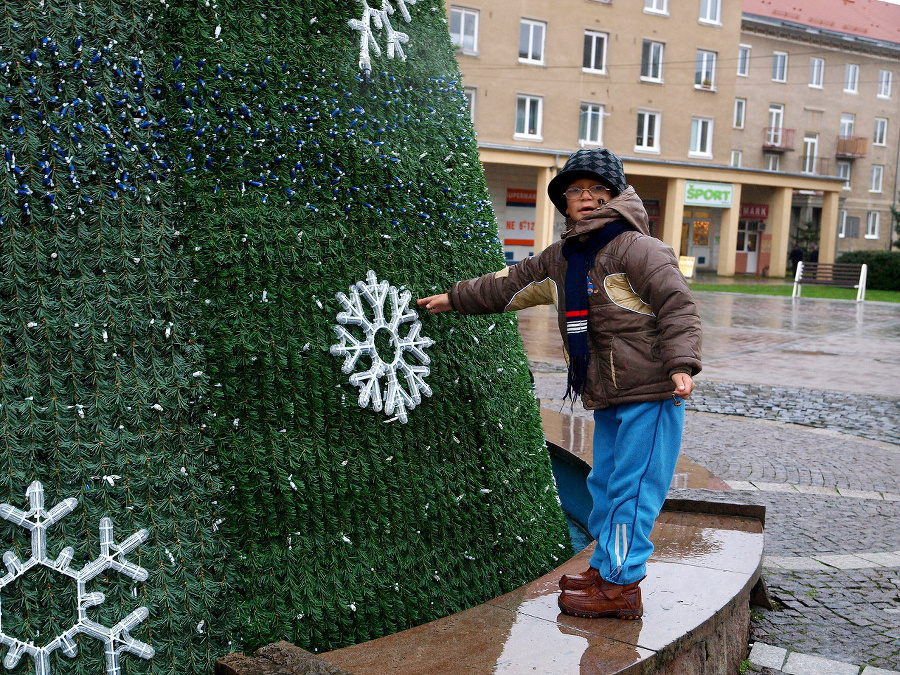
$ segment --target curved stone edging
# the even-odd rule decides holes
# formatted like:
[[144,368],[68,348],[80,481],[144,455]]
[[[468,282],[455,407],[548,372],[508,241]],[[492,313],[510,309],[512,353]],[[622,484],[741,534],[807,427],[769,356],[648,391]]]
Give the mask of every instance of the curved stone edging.
[[[727,675],[736,671],[748,652],[751,592],[762,570],[764,509],[752,505],[690,500],[671,500],[658,520],[652,537],[657,548],[648,564],[648,575],[642,584],[645,612],[641,621],[579,619],[561,614],[556,606],[559,576],[586,569],[593,545],[578,553],[554,571],[514,591],[464,611],[412,629],[313,657],[287,644],[270,645],[249,658],[235,654],[220,660],[216,672],[222,675],[245,675],[315,673],[367,675],[442,675],[525,672],[550,675],[653,673],[664,675]],[[590,466],[574,455],[564,461],[585,471]]]

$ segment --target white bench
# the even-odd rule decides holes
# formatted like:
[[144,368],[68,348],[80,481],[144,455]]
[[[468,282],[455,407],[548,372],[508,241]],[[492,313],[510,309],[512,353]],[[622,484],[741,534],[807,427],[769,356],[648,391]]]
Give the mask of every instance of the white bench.
[[800,297],[802,285],[819,285],[852,288],[857,288],[857,301],[864,301],[867,276],[867,264],[802,262],[798,263],[795,276],[792,297]]

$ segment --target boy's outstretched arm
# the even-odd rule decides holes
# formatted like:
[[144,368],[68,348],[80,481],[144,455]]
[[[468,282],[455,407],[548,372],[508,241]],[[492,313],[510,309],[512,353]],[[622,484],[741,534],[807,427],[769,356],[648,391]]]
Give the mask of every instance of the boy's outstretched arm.
[[442,293],[440,294],[417,299],[416,304],[421,307],[422,306],[431,313],[439,313],[449,311],[453,309],[448,293]]

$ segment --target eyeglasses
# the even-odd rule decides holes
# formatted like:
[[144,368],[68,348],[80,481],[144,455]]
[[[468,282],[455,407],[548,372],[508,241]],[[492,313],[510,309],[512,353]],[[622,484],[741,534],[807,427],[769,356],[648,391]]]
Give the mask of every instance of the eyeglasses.
[[610,190],[606,187],[601,185],[594,185],[588,188],[571,187],[564,192],[566,199],[570,201],[580,199],[584,192],[589,192],[591,197],[599,200],[604,201],[602,198],[610,194]]

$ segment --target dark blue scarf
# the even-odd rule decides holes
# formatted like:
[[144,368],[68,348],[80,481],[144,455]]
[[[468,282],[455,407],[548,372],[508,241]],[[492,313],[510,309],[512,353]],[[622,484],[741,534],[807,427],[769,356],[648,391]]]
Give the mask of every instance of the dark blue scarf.
[[[593,265],[596,254],[620,234],[634,228],[621,219],[609,223],[600,229],[587,235],[574,235],[567,238],[562,246],[562,255],[568,262],[565,283],[565,295],[566,333],[563,337],[567,345],[569,360],[567,387],[564,400],[570,396],[573,402],[584,393],[590,357],[588,343],[589,273]],[[597,283],[603,280],[593,280]]]

